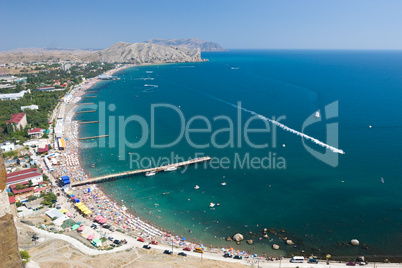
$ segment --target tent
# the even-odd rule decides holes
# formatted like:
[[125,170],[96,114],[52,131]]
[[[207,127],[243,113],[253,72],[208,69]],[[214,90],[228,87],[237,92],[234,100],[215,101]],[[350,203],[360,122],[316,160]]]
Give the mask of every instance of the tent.
[[100,247],[101,245],[101,240],[99,239],[93,239],[92,242],[93,245],[97,247]]
[[64,214],[68,212],[68,210],[67,209],[63,209],[59,211],[63,213],[64,213]]
[[80,226],[77,230],[80,231],[82,231],[86,228],[84,226]]
[[90,210],[86,210],[82,212],[86,215],[88,215],[92,213]]
[[92,234],[88,236],[87,239],[89,240],[93,240],[95,238],[95,234]]
[[80,226],[76,224],[74,225],[73,225],[71,229],[74,230],[78,229]]

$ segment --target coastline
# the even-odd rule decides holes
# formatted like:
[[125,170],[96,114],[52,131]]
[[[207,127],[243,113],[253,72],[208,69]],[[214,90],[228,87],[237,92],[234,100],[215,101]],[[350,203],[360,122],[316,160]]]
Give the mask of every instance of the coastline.
[[[93,213],[86,218],[90,219],[94,219],[96,215],[103,215],[108,219],[108,223],[112,222],[114,226],[118,227],[126,232],[131,236],[138,237],[146,237],[167,245],[178,247],[187,247],[194,248],[200,244],[182,240],[182,237],[176,236],[169,231],[156,225],[155,223],[144,220],[133,213],[126,207],[119,202],[103,192],[100,183],[87,186],[79,186],[72,189],[71,193],[78,197]],[[77,138],[79,137],[78,123],[73,120],[75,113],[74,111],[83,95],[97,84],[101,79],[93,78],[89,81],[86,81],[75,90],[71,91],[72,96],[71,105],[66,112],[65,121],[65,131],[68,141],[65,151],[65,158],[67,165],[67,170],[61,170],[55,169],[55,177],[59,177],[65,175],[69,175],[72,181],[89,179],[90,175],[84,169],[81,164],[80,153],[80,149]],[[230,248],[217,247],[212,245],[212,247],[202,246],[206,252],[221,254],[234,250]],[[130,65],[121,67],[105,72],[106,75],[112,75],[129,68],[134,67]],[[246,251],[238,252],[237,253],[245,257],[257,255]],[[134,66],[141,66],[160,65],[162,64],[143,64]],[[279,250],[275,256],[283,255],[282,250]],[[90,193],[85,194],[84,190],[90,188]]]

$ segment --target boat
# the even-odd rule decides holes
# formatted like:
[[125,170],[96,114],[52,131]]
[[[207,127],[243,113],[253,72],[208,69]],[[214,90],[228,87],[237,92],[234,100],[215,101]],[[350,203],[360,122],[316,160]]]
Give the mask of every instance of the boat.
[[196,188],[196,190],[200,188],[197,184],[194,188],[195,190]]
[[221,184],[222,186],[226,186],[226,182],[222,182]]
[[91,164],[91,167],[94,168],[95,168],[95,164]]
[[146,172],[145,176],[150,177],[150,176],[154,176],[156,173],[152,171],[148,171],[150,172]]
[[315,117],[318,118],[320,118],[320,114],[319,111],[316,111],[315,113]]
[[384,179],[385,178],[381,177],[381,182],[384,183],[385,183]]
[[209,206],[212,208],[216,205],[215,204],[211,202]]
[[173,171],[177,170],[177,166],[173,165],[174,166],[170,166],[163,171]]

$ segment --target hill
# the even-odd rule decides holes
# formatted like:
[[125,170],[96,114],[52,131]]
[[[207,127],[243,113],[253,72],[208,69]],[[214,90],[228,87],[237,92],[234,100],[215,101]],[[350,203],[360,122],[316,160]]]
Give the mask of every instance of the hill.
[[193,49],[201,49],[201,52],[210,52],[227,51],[217,43],[206,41],[201,40],[197,38],[191,38],[187,39],[151,39],[144,42],[154,44],[165,46],[170,46],[186,48]]

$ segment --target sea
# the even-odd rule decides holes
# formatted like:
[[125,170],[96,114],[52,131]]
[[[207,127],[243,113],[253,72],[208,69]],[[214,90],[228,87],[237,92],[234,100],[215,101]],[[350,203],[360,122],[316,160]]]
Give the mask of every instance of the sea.
[[[103,191],[138,216],[190,242],[272,256],[304,254],[343,256],[401,256],[402,242],[402,51],[315,50],[232,50],[225,52],[202,53],[203,62],[135,66],[116,73],[118,80],[103,81],[95,85],[87,94],[95,104],[81,109],[97,109],[95,113],[76,114],[75,120],[100,121],[99,124],[81,124],[79,137],[110,135],[106,138],[83,141],[80,152],[82,165],[91,177],[170,164],[201,156],[211,156],[211,161],[170,172],[160,172],[150,178],[141,174],[99,184]],[[225,239],[241,232],[245,240],[239,245]],[[361,244],[355,247],[350,244],[351,239],[357,239]],[[273,243],[281,248],[275,252],[272,248]],[[286,240],[292,240],[293,245],[287,245]],[[254,244],[245,243],[251,239]]]

